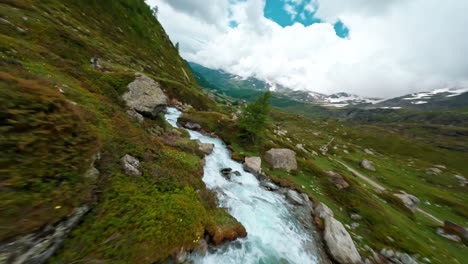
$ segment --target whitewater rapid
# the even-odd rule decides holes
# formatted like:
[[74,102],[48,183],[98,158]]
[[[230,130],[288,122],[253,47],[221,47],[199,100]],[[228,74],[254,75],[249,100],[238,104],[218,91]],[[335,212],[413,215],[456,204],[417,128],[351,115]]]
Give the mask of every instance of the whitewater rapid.
[[[227,264],[231,263],[254,264],[282,264],[288,263],[307,264],[320,263],[317,252],[316,244],[309,232],[305,230],[291,211],[291,207],[283,195],[265,190],[254,175],[244,171],[241,164],[231,159],[230,152],[223,142],[219,139],[206,136],[198,132],[186,129],[193,140],[197,139],[204,143],[211,143],[215,146],[212,154],[205,157],[204,175],[203,180],[208,188],[216,192],[221,207],[227,208],[230,214],[238,220],[246,229],[248,234],[246,238],[239,239],[233,242],[229,242],[218,248],[210,248],[205,257],[193,255],[189,257],[196,263],[211,264]],[[172,126],[178,127],[177,120],[182,113],[174,108],[169,108],[165,118]],[[224,168],[230,168],[241,173],[241,176],[232,176],[230,181],[224,178],[219,171]]]

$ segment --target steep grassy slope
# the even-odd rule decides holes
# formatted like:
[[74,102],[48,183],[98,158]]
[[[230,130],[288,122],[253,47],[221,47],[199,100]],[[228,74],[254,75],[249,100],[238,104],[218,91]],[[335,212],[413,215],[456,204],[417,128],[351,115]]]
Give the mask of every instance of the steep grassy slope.
[[[64,248],[51,262],[68,263],[90,260],[117,263],[152,263],[165,258],[182,247],[193,248],[206,232],[212,234],[226,230],[239,228],[239,224],[223,210],[216,209],[216,201],[213,194],[206,189],[201,179],[202,173],[201,155],[195,144],[188,140],[188,135],[168,127],[162,118],[146,120],[141,124],[131,122],[126,113],[125,104],[120,98],[134,78],[135,72],[142,72],[158,81],[168,97],[189,104],[200,110],[216,109],[216,105],[196,84],[190,70],[179,56],[163,29],[143,0],[99,0],[66,1],[0,0],[0,7],[0,121],[0,190],[0,242],[35,231],[66,216],[76,207],[85,204],[94,204],[94,208],[66,242]],[[120,165],[120,157],[130,153],[142,162],[143,176],[134,178],[124,174]],[[101,153],[95,165],[101,171],[98,178],[86,174],[96,153]],[[99,58],[100,66],[96,69],[89,63],[92,57]]]

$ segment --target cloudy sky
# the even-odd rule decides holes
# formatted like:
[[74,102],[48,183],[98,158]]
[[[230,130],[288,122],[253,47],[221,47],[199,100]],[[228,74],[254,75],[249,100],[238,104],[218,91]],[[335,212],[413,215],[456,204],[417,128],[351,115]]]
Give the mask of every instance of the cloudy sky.
[[210,68],[219,69],[246,77],[253,76],[266,81],[275,82],[294,89],[308,90],[325,93],[332,93],[344,91],[366,96],[387,97],[438,88],[468,86],[468,29],[467,0],[247,0],[147,0],[147,4],[159,6],[159,18],[173,42],[180,42],[181,53],[184,58]]

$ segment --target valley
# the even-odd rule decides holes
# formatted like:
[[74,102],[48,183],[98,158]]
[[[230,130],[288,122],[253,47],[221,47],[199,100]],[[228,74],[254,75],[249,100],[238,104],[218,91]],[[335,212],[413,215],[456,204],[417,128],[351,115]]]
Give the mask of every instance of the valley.
[[253,77],[246,78],[186,61],[178,42],[173,41],[160,23],[158,7],[141,0],[60,1],[0,0],[0,264],[21,263],[178,263],[265,263],[463,264],[467,262],[468,190],[468,90],[458,87],[411,94],[390,99],[361,97],[347,92],[326,95],[310,91],[299,91]]

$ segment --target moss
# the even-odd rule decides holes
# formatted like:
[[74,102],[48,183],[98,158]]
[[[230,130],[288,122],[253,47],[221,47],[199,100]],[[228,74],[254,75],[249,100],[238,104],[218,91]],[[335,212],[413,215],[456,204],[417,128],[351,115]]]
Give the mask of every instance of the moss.
[[70,212],[73,207],[89,198],[89,185],[82,175],[90,166],[92,156],[99,148],[96,131],[89,124],[92,114],[82,107],[74,105],[66,100],[62,94],[47,81],[39,79],[29,79],[34,77],[21,72],[16,72],[15,76],[5,72],[0,72],[1,107],[0,116],[1,147],[0,164],[2,170],[1,187],[5,191],[1,191],[2,211],[1,225],[11,227],[0,231],[0,240],[22,233],[27,233],[47,223],[55,221]]

